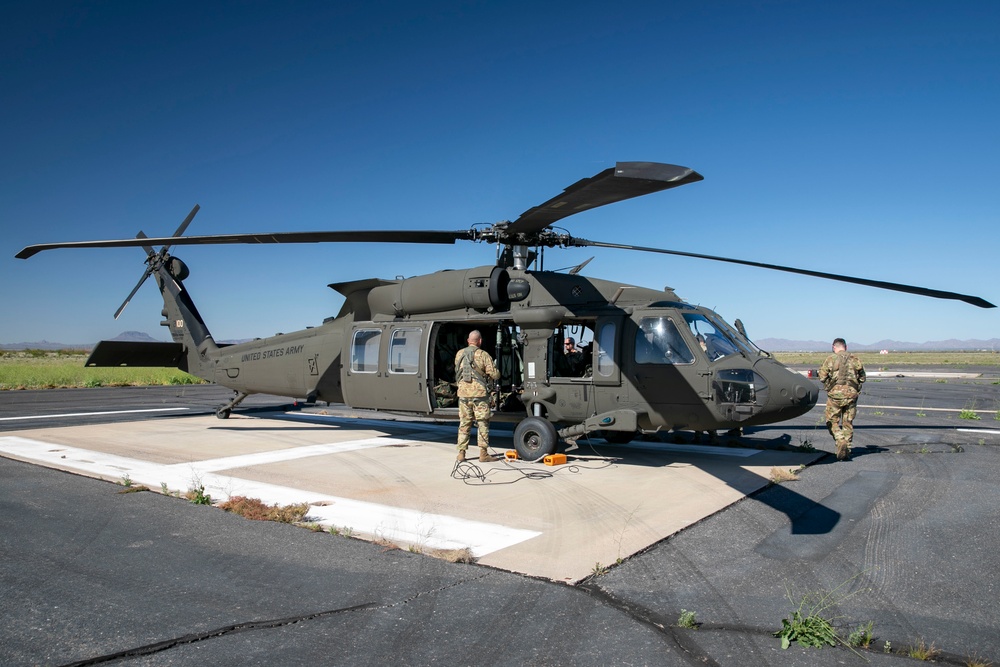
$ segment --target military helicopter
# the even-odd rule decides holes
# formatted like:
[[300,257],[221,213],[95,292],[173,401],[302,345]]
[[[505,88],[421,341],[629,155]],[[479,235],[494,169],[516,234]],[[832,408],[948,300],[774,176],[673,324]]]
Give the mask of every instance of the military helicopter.
[[[738,319],[732,326],[712,310],[683,301],[669,288],[658,290],[580,275],[585,262],[564,273],[540,269],[545,248],[568,247],[615,248],[728,262],[993,307],[978,297],[893,283],[681,251],[587,240],[552,228],[553,224],[581,211],[701,181],[704,177],[690,168],[653,162],[623,162],[569,186],[563,193],[509,221],[457,231],[374,230],[183,236],[199,208],[197,204],[171,237],[150,238],[140,231],[134,239],[42,244],[25,247],[16,257],[24,259],[48,249],[138,246],[146,252],[146,271],[115,314],[116,319],[148,277],[153,276],[164,300],[162,325],[169,329],[173,343],[101,341],[85,363],[90,366],[172,366],[235,391],[235,397],[216,411],[224,419],[250,394],[263,393],[383,411],[458,419],[454,359],[472,329],[479,329],[501,373],[494,399],[494,419],[516,423],[513,442],[520,458],[533,462],[555,451],[561,439],[570,442],[589,434],[622,444],[639,434],[666,429],[713,431],[779,422],[807,413],[818,402],[817,384],[782,365],[750,340]],[[373,278],[330,284],[346,299],[339,313],[316,327],[237,344],[216,343],[184,285],[190,269],[169,251],[173,246],[195,244],[368,242],[375,243],[453,244],[462,240],[496,244],[496,262],[490,265],[392,280]],[[564,336],[587,342],[579,355],[563,355]]]

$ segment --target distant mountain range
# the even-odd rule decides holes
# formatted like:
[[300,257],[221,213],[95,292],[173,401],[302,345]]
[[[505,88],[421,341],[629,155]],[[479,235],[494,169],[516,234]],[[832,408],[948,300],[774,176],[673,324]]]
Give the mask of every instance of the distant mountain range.
[[[848,348],[853,351],[878,351],[882,350],[897,351],[948,351],[952,350],[973,351],[985,350],[989,351],[1000,350],[1000,339],[995,338],[987,340],[972,339],[966,340],[951,339],[942,341],[931,341],[923,343],[906,342],[893,340],[883,340],[869,344],[864,344],[848,340]],[[773,338],[766,338],[753,341],[762,349],[773,352],[797,352],[830,351],[831,341],[804,341]]]
[[[9,350],[37,349],[46,350],[58,350],[62,349],[85,350],[89,350],[93,348],[96,343],[61,343],[42,340],[42,341],[5,344],[0,344],[0,349]],[[136,342],[163,342],[143,332],[133,331],[127,331],[109,340]]]
[[[893,340],[882,340],[868,345],[848,340],[849,349],[857,351],[877,351],[881,350],[900,351],[1000,350],[1000,337],[987,340],[972,339],[966,340],[958,340],[954,339],[921,343],[906,342]],[[831,341],[803,341],[772,338],[766,338],[753,341],[762,349],[773,352],[799,352],[826,351],[830,349]],[[92,349],[96,343],[83,343],[75,344],[48,342],[44,341],[4,344],[0,344],[0,349],[9,350],[38,349],[48,350],[69,349]],[[134,331],[127,331],[112,339],[118,341],[135,341],[162,342],[146,333]],[[229,343],[243,341],[219,341]]]

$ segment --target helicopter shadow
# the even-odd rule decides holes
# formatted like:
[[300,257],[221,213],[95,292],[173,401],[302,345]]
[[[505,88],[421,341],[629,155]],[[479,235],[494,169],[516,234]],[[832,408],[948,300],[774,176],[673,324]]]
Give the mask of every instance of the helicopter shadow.
[[[747,465],[768,465],[768,461],[756,462],[752,458],[761,455],[773,460],[776,467],[787,467],[787,457],[783,465],[779,462],[782,451],[791,448],[791,435],[784,433],[776,437],[765,438],[730,440],[723,444],[708,445],[654,440],[625,445],[608,444],[601,442],[580,443],[580,450],[591,449],[596,455],[612,458],[621,466],[666,467],[680,464],[693,466],[705,473],[715,477],[750,500],[761,503],[783,514],[788,518],[790,535],[820,535],[832,533],[841,521],[842,513],[829,506],[798,493],[787,486],[762,479],[761,475],[746,469]],[[801,462],[812,465],[835,461],[833,456],[821,451],[815,451],[811,462],[804,456]]]

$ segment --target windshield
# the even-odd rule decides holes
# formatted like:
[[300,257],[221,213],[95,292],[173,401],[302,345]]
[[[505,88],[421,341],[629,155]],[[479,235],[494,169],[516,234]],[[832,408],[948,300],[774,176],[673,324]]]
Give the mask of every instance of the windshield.
[[[684,317],[690,329],[691,333],[711,362],[732,354],[738,354],[741,347],[734,336],[732,331],[719,322],[714,322],[701,313],[684,313]],[[744,345],[743,350],[748,351]]]

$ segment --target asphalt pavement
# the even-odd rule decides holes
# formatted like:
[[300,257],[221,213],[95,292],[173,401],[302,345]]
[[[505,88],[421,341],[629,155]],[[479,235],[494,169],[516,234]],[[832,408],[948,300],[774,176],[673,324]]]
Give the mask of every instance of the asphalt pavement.
[[[601,567],[574,587],[476,564],[451,563],[403,549],[277,523],[250,521],[217,509],[150,492],[123,493],[123,486],[0,458],[0,658],[8,665],[120,664],[126,665],[423,664],[528,665],[907,665],[912,647],[934,648],[938,664],[1000,661],[1000,600],[996,591],[1000,562],[1000,493],[995,482],[1000,468],[1000,384],[994,374],[977,379],[875,378],[866,385],[856,426],[856,457],[845,464],[823,456],[793,481],[767,487],[619,563]],[[843,635],[870,620],[874,639],[868,649],[782,647],[773,635],[797,608],[807,609],[822,597],[821,612]],[[793,421],[750,431],[743,440],[833,448],[819,408]],[[143,393],[148,405],[213,408],[212,387],[178,397],[165,390]],[[0,418],[22,416],[38,398],[21,391],[0,394]],[[0,429],[48,428],[52,421],[0,421]],[[678,627],[683,611],[694,612],[696,629]],[[107,405],[122,405],[122,391],[110,391]],[[78,420],[139,419],[109,415]]]

